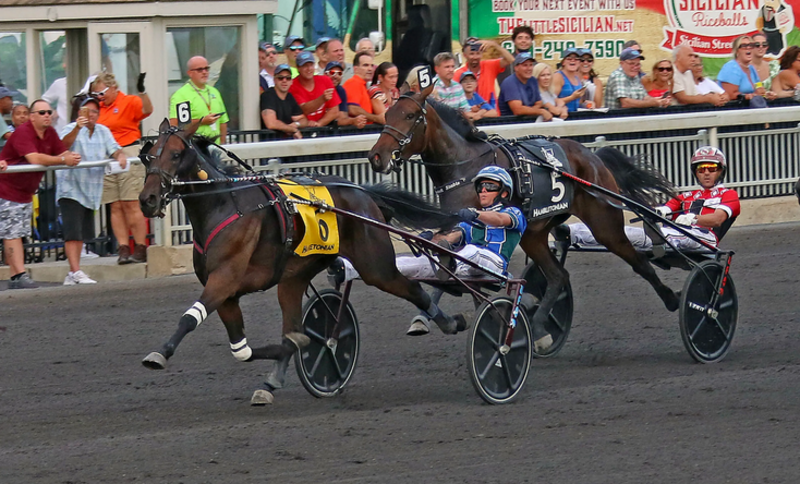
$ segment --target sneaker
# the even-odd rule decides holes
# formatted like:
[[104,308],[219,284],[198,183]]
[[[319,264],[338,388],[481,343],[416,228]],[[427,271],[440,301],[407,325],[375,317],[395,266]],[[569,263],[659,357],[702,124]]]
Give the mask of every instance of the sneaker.
[[98,282],[92,279],[81,270],[74,272],[69,272],[64,281],[64,285],[70,286],[80,284],[95,284]]
[[15,280],[9,280],[8,287],[10,289],[30,289],[39,287],[37,283],[31,279],[27,273],[23,273],[21,277]]
[[99,255],[93,252],[88,250],[84,244],[81,251],[81,259],[92,259],[97,258],[100,256]]
[[131,251],[129,245],[120,245],[118,249],[118,259],[117,263],[120,265],[128,264],[133,262],[131,259]]
[[147,263],[147,246],[145,245],[135,244],[134,250],[132,255],[131,255],[129,260],[134,263]]

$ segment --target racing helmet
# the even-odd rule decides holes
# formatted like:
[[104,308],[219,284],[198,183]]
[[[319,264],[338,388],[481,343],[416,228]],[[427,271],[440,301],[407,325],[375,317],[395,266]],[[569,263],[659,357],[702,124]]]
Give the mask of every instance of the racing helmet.
[[485,167],[479,171],[472,181],[477,192],[478,183],[482,180],[491,180],[500,183],[502,188],[508,191],[509,197],[513,196],[513,180],[509,173],[504,169],[495,165]]
[[716,147],[708,146],[702,146],[695,151],[691,159],[691,165],[692,173],[695,173],[697,165],[705,163],[713,163],[719,165],[721,168],[721,174],[719,178],[720,182],[724,177],[727,170],[727,165],[726,158],[723,152]]

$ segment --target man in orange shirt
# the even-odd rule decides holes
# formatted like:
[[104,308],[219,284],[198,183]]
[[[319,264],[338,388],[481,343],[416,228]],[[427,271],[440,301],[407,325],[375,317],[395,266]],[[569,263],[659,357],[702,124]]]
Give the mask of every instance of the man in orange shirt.
[[[475,74],[478,84],[476,92],[489,104],[494,108],[496,105],[495,86],[498,75],[503,72],[506,67],[514,62],[514,58],[508,51],[492,40],[480,40],[474,37],[467,39],[462,49],[467,63],[454,73],[454,79],[459,79],[463,73],[468,70]],[[493,48],[500,53],[501,57],[493,59],[482,60],[483,55],[489,48]]]
[[372,54],[367,52],[358,52],[355,57],[353,63],[354,75],[342,85],[346,92],[348,103],[348,112],[351,117],[362,115],[366,117],[369,123],[385,124],[385,119],[383,114],[378,115],[374,114],[370,97],[367,88],[367,83],[372,78],[374,67]]
[[[126,264],[134,262],[146,262],[146,246],[147,224],[139,206],[138,197],[143,187],[145,172],[144,167],[139,163],[131,165],[127,172],[105,176],[102,199],[102,204],[110,204],[111,227],[119,245],[118,264]],[[106,126],[110,130],[126,157],[137,157],[141,149],[140,145],[141,133],[139,128],[140,122],[153,112],[153,105],[145,91],[144,82],[144,73],[140,75],[138,84],[139,96],[127,95],[119,91],[114,75],[110,73],[104,72],[97,76],[92,85],[92,95],[101,101],[100,114],[97,123]],[[129,246],[129,232],[133,234],[135,246],[132,253]]]

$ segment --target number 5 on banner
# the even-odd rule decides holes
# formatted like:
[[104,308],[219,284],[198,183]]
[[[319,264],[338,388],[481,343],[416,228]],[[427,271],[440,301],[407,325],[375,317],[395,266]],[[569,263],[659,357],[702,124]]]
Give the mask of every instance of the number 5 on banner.
[[189,123],[191,120],[191,109],[189,100],[176,104],[177,115],[178,125],[182,127]]
[[430,66],[425,66],[420,69],[417,74],[418,82],[420,90],[421,92],[430,86],[432,82],[432,79],[430,73]]

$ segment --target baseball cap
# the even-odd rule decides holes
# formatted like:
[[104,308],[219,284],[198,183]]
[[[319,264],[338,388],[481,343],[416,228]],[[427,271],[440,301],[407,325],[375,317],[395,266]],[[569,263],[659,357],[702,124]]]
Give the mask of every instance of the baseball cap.
[[330,37],[320,37],[317,41],[315,45],[315,49],[318,49],[322,46],[328,43],[331,39]]
[[305,42],[303,38],[299,36],[296,35],[286,36],[284,48],[287,48],[291,46],[294,42],[299,41],[305,46]]
[[259,50],[265,51],[268,49],[272,48],[274,49],[275,48],[271,43],[267,42],[263,42],[259,43]]
[[594,60],[594,56],[591,49],[587,48],[580,48],[582,49],[577,49],[580,56],[585,56],[587,55],[593,58]]
[[308,63],[314,63],[315,61],[314,55],[310,52],[306,51],[301,51],[298,55],[296,59],[297,68],[298,67],[302,66]]
[[341,62],[335,61],[331,61],[330,63],[329,61],[325,68],[325,72],[329,71],[332,69],[337,67],[343,70],[344,70],[344,67]]
[[532,56],[529,52],[525,52],[518,54],[515,58],[514,62],[514,66],[516,66],[524,62],[528,61],[532,61],[534,60]]
[[631,48],[624,48],[620,55],[620,60],[625,61],[635,59],[640,59],[644,60],[645,58],[639,51]]
[[582,55],[579,49],[578,49],[574,47],[572,47],[565,49],[561,54],[561,58],[564,59],[570,55],[575,55],[579,57]]
[[472,76],[473,78],[477,79],[475,75],[472,71],[467,70],[463,72],[459,78],[459,82],[462,82],[464,78],[468,76]]
[[291,67],[287,64],[280,64],[275,67],[274,75],[277,76],[280,72],[285,71],[289,71],[291,74]]
[[20,94],[19,91],[14,90],[9,88],[5,86],[0,86],[0,98],[11,97],[12,97],[16,96]]
[[93,103],[100,107],[100,101],[97,99],[93,97],[89,96],[81,102],[80,106],[81,108],[90,103]]

